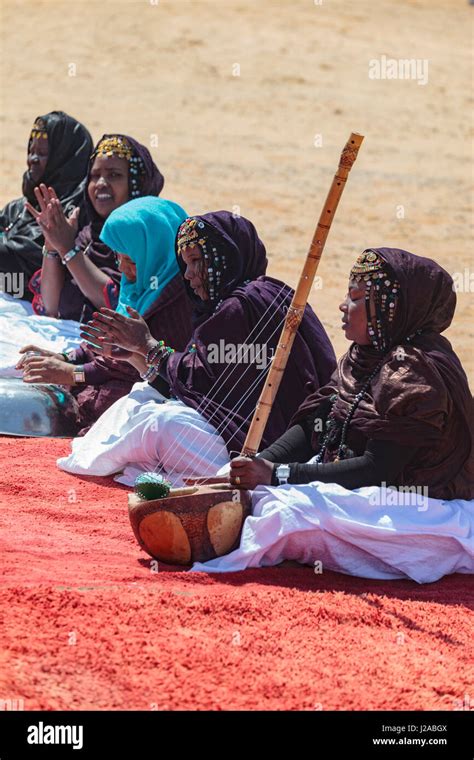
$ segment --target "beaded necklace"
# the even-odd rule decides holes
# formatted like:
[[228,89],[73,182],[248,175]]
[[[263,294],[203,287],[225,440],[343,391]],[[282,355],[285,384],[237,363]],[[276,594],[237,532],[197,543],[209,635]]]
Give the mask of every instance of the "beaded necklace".
[[[350,422],[357,408],[367,391],[371,383],[383,365],[385,358],[382,358],[371,373],[365,383],[360,392],[355,397],[341,428],[341,435],[336,457],[334,461],[339,461],[344,458],[347,447],[345,442]],[[334,417],[334,407],[339,395],[337,392],[329,398],[332,402],[331,409],[326,422],[326,432],[322,441],[320,450],[314,460],[317,463],[321,463],[334,427],[336,423]]]

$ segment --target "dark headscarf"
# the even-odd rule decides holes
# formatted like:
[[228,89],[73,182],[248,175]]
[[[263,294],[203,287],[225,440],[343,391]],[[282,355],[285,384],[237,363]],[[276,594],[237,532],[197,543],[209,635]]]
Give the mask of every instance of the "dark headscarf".
[[[92,167],[96,158],[98,149],[103,140],[109,138],[119,138],[126,141],[132,148],[133,156],[140,159],[145,170],[138,175],[138,196],[159,196],[164,186],[164,177],[156,166],[148,149],[130,136],[117,134],[104,134],[95,146],[94,151],[90,157],[84,189],[84,204],[86,212],[87,224],[80,232],[76,240],[76,244],[85,247],[89,245],[88,254],[92,261],[100,268],[107,266],[115,270],[114,254],[111,249],[100,240],[100,234],[105,221],[96,211],[89,197],[88,188]],[[131,188],[131,182],[133,165],[129,162],[129,188]]]
[[193,291],[188,280],[184,279],[188,296],[193,305],[195,324],[199,324],[210,316],[219,304],[233,292],[237,286],[251,281],[264,274],[268,264],[265,248],[253,224],[249,220],[226,211],[218,211],[199,216],[189,217],[179,228],[176,241],[178,264],[184,277],[186,265],[181,255],[181,249],[190,243],[198,243],[203,253],[203,264],[208,270],[208,279],[213,287],[208,301],[202,301]]
[[[86,174],[88,163],[93,147],[92,139],[87,129],[81,123],[62,111],[53,111],[36,119],[35,124],[41,124],[48,135],[48,158],[44,174],[41,178],[40,182],[53,187],[63,205],[68,204],[78,205],[81,201],[83,188],[82,183]],[[22,189],[23,194],[33,206],[38,206],[34,192],[34,187],[39,183],[31,181],[28,170],[23,175]],[[28,150],[32,139],[30,135]]]
[[[243,217],[235,217],[226,210],[192,218],[205,226],[193,226],[199,234],[192,239],[193,225],[187,225],[186,234],[200,246],[199,241],[206,237],[205,247],[212,261],[219,260],[220,284],[214,283],[215,298],[202,303],[185,280],[189,296],[199,312],[189,352],[172,354],[167,365],[171,393],[188,405],[199,410],[222,435],[230,452],[240,452],[265,379],[256,362],[236,361],[231,372],[227,360],[209,362],[208,347],[224,341],[226,345],[252,344],[267,345],[267,359],[276,348],[293,291],[286,284],[265,275],[267,263],[265,248],[252,223]],[[311,307],[307,306],[293,345],[283,379],[265,430],[262,446],[267,446],[283,433],[290,419],[309,391],[327,382],[335,366],[335,357],[330,341]],[[178,247],[183,238],[183,224],[177,236],[178,264],[184,274],[185,268]],[[245,397],[252,385],[252,391]]]
[[[451,325],[455,309],[456,297],[451,276],[434,261],[399,249],[378,248],[373,249],[385,263],[387,272],[399,283],[395,313],[390,329],[390,349],[385,352],[378,351],[370,345],[353,344],[339,362],[337,369],[328,385],[306,399],[290,423],[294,424],[337,393],[337,399],[332,408],[337,430],[345,419],[353,401],[378,363],[383,362],[367,393],[358,406],[349,427],[348,443],[355,454],[362,454],[368,439],[383,439],[419,449],[413,461],[409,463],[403,475],[405,483],[428,486],[431,496],[441,498],[474,498],[473,419],[473,401],[465,373],[448,340],[440,334]],[[338,440],[337,435],[326,453],[325,461],[334,460]],[[320,432],[313,435],[313,447],[318,450],[320,443]]]
[[[45,171],[40,181],[54,188],[67,214],[75,206],[82,204],[84,180],[92,147],[92,141],[88,131],[82,124],[63,112],[55,111],[37,118],[32,131],[46,132],[48,137],[48,157]],[[32,183],[28,170],[23,176],[22,188],[24,196],[8,203],[0,213],[0,229],[3,233],[3,239],[0,235],[0,272],[21,272],[28,279],[42,266],[42,253],[41,248],[44,242],[42,231],[25,205],[25,197],[34,207],[38,206],[33,190],[36,183]],[[26,288],[23,298],[32,298]],[[30,133],[28,149],[32,138]]]

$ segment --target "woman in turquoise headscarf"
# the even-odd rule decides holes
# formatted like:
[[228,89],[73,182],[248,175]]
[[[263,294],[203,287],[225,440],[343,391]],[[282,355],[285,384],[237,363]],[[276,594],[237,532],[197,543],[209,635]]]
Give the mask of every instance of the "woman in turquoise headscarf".
[[[119,302],[116,310],[124,320],[138,312],[144,319],[155,340],[162,339],[184,350],[191,337],[191,308],[177,262],[174,249],[177,230],[187,215],[177,203],[156,197],[147,196],[130,201],[114,210],[106,220],[100,237],[117,255],[119,269],[122,273]],[[140,381],[139,370],[142,364],[142,356],[138,361],[132,352],[93,345],[89,342],[65,354],[56,354],[27,345],[22,352],[41,351],[41,355],[23,357],[18,366],[24,370],[23,381],[31,383],[55,383],[72,386],[78,402],[79,435],[84,434],[90,426],[112,403],[129,392],[135,382]],[[164,387],[160,391],[166,395],[168,389]],[[137,320],[130,320],[131,327]]]
[[[120,296],[116,311],[127,316],[127,306],[137,311],[143,316],[150,308],[168,285],[180,272],[174,251],[176,232],[187,213],[176,203],[155,197],[149,196],[131,201],[115,210],[105,223],[100,236],[101,240],[115,252],[124,267],[120,284]],[[135,271],[135,277],[131,280],[126,274]],[[159,269],[156,267],[159,259]]]

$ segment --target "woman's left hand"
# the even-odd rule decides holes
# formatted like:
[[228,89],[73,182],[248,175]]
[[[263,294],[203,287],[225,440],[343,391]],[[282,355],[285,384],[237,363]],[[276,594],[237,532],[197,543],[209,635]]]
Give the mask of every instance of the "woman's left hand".
[[[130,316],[127,317],[105,307],[94,313],[93,318],[87,325],[96,335],[95,341],[100,345],[114,345],[134,353],[138,353],[145,356],[152,344],[156,343],[153,338],[146,322],[136,310],[128,306],[127,310]],[[82,338],[90,339],[90,336],[80,334]]]
[[25,360],[22,368],[24,372],[23,377],[23,381],[27,383],[50,383],[64,385],[74,385],[74,378],[73,374],[75,365],[53,357],[47,356],[29,356]]
[[272,480],[273,470],[273,463],[261,458],[250,458],[241,456],[231,460],[230,466],[230,483],[244,489],[252,490],[259,484],[266,485],[270,485]]
[[52,187],[41,184],[33,190],[41,210],[39,213],[28,201],[26,205],[30,213],[34,216],[44,235],[47,248],[58,252],[62,258],[73,246],[78,230],[79,207],[74,208],[70,216],[66,217],[60,201]]

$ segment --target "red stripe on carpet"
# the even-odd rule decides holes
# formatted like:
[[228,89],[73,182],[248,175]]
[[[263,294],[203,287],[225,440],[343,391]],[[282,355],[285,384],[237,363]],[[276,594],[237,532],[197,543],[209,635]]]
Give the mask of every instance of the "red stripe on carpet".
[[369,581],[327,572],[316,576],[311,568],[285,564],[279,567],[222,575],[190,574],[160,564],[159,573],[150,572],[150,559],[137,546],[128,520],[126,490],[106,478],[78,478],[56,470],[55,459],[69,450],[69,442],[56,439],[3,439],[0,443],[2,600],[2,638],[0,699],[24,699],[24,709],[303,709],[307,710],[468,709],[473,680],[470,632],[474,594],[471,577],[456,575],[424,587],[408,581]]

